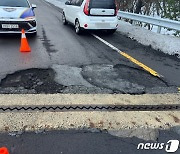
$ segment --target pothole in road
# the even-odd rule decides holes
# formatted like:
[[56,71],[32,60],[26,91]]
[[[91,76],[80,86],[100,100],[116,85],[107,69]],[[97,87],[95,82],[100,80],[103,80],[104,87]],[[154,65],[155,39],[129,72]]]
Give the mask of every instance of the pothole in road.
[[121,93],[130,94],[134,94],[155,93],[170,93],[177,92],[177,88],[173,87],[168,87],[166,83],[160,79],[156,77],[152,76],[152,75],[140,69],[135,68],[124,65],[119,64],[114,66],[112,65],[93,65],[85,66],[83,69],[82,74],[85,79],[91,84],[99,87],[106,88],[113,90],[120,91]]
[[0,93],[14,94],[15,93],[57,93],[62,92],[60,91],[65,87],[59,84],[54,81],[55,72],[51,69],[30,69],[28,70],[20,71],[10,75],[7,75],[7,77],[1,81],[0,88]]
[[[58,73],[56,72],[52,69],[32,69],[20,71],[6,76],[1,82],[0,87],[0,94],[41,94],[39,93],[53,94],[57,93],[70,94],[97,94],[97,93],[102,94],[107,93],[112,94],[113,92],[112,90],[93,86],[91,87],[86,87],[86,85],[76,85],[77,82],[78,84],[82,82],[83,84],[83,81],[77,81],[83,79],[79,78],[75,81],[71,81],[73,80],[77,77],[74,73],[74,76],[76,76],[69,79],[68,78],[68,74],[72,77],[73,73],[69,74],[68,71],[72,71],[72,69],[67,70],[65,67],[65,70],[60,70],[60,78],[62,78],[62,81],[68,80],[62,83],[62,84],[55,82],[55,77]],[[70,83],[75,83],[74,85],[70,85],[66,82],[68,81],[72,82]],[[68,79],[65,79],[63,78],[67,78]]]
[[112,94],[116,93],[123,94],[134,94],[157,93],[172,93],[177,92],[177,88],[173,87],[169,87],[161,80],[149,74],[142,70],[126,66],[127,65],[92,65],[84,66],[80,68],[63,65],[59,65],[50,69],[32,69],[20,71],[6,76],[1,82],[0,87],[0,94],[37,94],[41,93],[50,94],[58,93],[71,94]]

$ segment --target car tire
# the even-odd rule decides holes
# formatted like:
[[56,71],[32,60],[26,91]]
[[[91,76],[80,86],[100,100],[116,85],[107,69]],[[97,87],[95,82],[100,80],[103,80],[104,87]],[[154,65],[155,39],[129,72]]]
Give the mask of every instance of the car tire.
[[113,34],[115,33],[117,29],[110,29],[112,30],[107,30],[107,33],[112,35]]
[[64,13],[63,12],[62,17],[63,25],[67,25],[67,21]]
[[78,18],[75,22],[75,30],[76,34],[80,35],[82,32],[82,27],[81,29],[80,25]]

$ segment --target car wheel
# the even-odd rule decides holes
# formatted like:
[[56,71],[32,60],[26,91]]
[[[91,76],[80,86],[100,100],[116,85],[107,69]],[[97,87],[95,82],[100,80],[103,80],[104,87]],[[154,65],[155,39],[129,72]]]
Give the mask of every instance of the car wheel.
[[77,35],[78,33],[78,35],[82,33],[82,30],[80,26],[79,20],[76,20],[75,23],[75,31]]
[[67,25],[67,21],[64,13],[62,15],[62,20],[64,25]]
[[110,34],[114,34],[115,33],[117,29],[110,29],[112,30],[107,30],[107,33]]

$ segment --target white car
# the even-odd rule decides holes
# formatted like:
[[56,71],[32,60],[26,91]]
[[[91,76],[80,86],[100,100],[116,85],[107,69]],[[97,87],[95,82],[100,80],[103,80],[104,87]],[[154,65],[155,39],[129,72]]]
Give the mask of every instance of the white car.
[[84,30],[106,30],[110,33],[114,33],[117,29],[118,26],[117,9],[116,5],[115,0],[70,0],[65,3],[65,7],[64,7],[62,16],[63,24],[65,25],[68,23],[72,23],[75,27],[75,31],[78,35],[79,34]]
[[35,15],[34,10],[36,7],[37,6],[33,4],[31,5],[28,0],[0,0],[0,34],[3,33],[21,33],[22,28],[23,29],[27,32],[25,33],[30,33],[34,35],[36,34],[37,30],[36,18]]

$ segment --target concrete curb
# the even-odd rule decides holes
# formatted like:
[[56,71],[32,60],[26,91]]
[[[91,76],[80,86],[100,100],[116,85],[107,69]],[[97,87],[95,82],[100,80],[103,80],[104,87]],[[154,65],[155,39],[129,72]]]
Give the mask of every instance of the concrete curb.
[[151,129],[157,128],[168,129],[172,127],[178,126],[180,125],[180,121],[179,117],[180,113],[176,111],[177,112],[50,112],[42,113],[38,112],[32,113],[31,112],[25,113],[0,113],[0,132],[23,131],[27,131],[50,130],[58,130],[79,129],[89,129],[112,130],[130,129],[135,128],[153,128]]
[[14,94],[16,95],[0,95],[0,106],[27,105],[79,105],[105,105],[103,104],[112,105],[151,105],[172,104],[180,104],[180,94],[159,94],[153,95],[155,94],[135,95],[129,95],[119,94],[115,95],[107,94],[60,94],[30,94],[24,95],[22,94],[18,95]]

